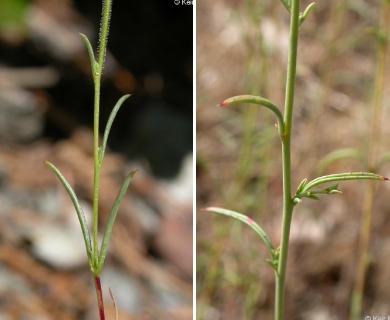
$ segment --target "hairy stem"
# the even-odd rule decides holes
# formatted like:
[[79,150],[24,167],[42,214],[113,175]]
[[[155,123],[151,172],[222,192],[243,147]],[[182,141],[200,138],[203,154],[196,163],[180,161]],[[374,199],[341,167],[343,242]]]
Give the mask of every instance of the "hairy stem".
[[94,83],[94,132],[93,136],[94,146],[94,176],[93,199],[93,218],[92,222],[93,256],[95,259],[94,263],[95,269],[94,274],[97,275],[99,255],[98,248],[98,211],[99,189],[99,177],[102,158],[101,160],[99,156],[99,127],[100,105],[100,95],[101,77],[103,68],[107,42],[111,9],[111,0],[105,0],[103,3],[101,27],[99,39],[99,48],[97,65],[95,66],[93,75]]
[[[97,237],[98,231],[98,207],[99,185],[99,174],[100,170],[99,159],[99,114],[100,92],[100,76],[97,84],[95,79],[94,104],[94,176],[93,199],[93,220],[92,224],[93,244],[93,257],[98,257],[98,241]],[[94,261],[95,267],[98,261]]]
[[104,59],[108,37],[109,22],[110,18],[111,0],[103,0],[103,9],[99,42],[98,64],[94,63],[93,73],[94,87],[94,131],[93,135],[94,153],[94,170],[93,193],[93,215],[92,220],[93,258],[93,275],[96,293],[99,312],[100,320],[105,320],[103,297],[99,273],[102,267],[99,264],[98,233],[98,211],[99,189],[99,177],[102,159],[100,156],[99,135],[100,100],[101,77],[104,63]]
[[294,98],[298,41],[299,25],[299,0],[292,0],[290,29],[289,50],[287,76],[284,121],[284,134],[282,137],[282,155],[283,177],[283,213],[282,232],[280,246],[280,254],[275,287],[275,320],[283,320],[285,278],[288,250],[288,246],[292,213],[294,205],[291,198],[291,154],[290,145],[291,139],[292,117]]

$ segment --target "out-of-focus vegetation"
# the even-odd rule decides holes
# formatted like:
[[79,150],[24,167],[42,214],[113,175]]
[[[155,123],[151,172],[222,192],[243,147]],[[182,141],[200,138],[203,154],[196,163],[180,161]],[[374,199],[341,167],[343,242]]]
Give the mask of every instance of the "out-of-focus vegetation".
[[23,30],[24,26],[24,18],[28,5],[28,0],[2,0],[0,3],[0,33],[13,32],[19,32]]

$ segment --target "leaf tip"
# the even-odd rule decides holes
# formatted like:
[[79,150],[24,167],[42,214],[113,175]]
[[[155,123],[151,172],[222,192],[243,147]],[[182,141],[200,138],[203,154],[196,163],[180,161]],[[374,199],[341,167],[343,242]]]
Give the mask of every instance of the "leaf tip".
[[43,163],[50,167],[53,165],[49,162],[50,161],[45,160],[44,159]]
[[383,177],[383,180],[388,181],[386,180],[390,180],[389,178],[385,177]]
[[225,100],[223,101],[216,106],[220,107],[224,107],[228,105],[229,104],[225,101],[227,100]]

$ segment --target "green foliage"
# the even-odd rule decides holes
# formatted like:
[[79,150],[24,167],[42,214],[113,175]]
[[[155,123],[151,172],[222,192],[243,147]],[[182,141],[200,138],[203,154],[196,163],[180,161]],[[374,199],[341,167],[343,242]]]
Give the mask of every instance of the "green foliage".
[[214,207],[210,207],[205,209],[205,211],[207,211],[226,216],[238,220],[251,227],[261,239],[262,239],[270,253],[273,258],[274,255],[274,249],[272,245],[271,241],[265,231],[253,220],[249,217],[243,214],[230,210]]
[[119,110],[125,101],[131,95],[125,95],[118,100],[109,117],[104,133],[101,145],[99,143],[99,120],[100,98],[100,82],[103,69],[107,43],[112,0],[104,0],[103,7],[101,30],[99,41],[98,59],[96,61],[94,52],[90,42],[84,34],[80,34],[86,45],[90,60],[92,75],[94,82],[94,174],[92,230],[92,236],[91,237],[83,210],[77,197],[71,186],[61,172],[52,164],[46,161],[46,163],[59,179],[72,201],[76,211],[80,224],[84,240],[91,271],[95,280],[95,285],[98,301],[100,319],[104,320],[104,308],[99,276],[101,272],[105,259],[108,245],[112,230],[119,208],[121,202],[134,175],[137,170],[132,170],[127,176],[120,189],[111,209],[100,248],[98,242],[98,205],[99,183],[99,175],[103,162],[110,130],[114,120]]
[[2,0],[0,3],[0,29],[11,30],[18,30],[23,29],[24,25],[24,19],[26,11],[28,7],[28,0]]
[[298,187],[294,197],[293,198],[294,203],[300,203],[302,198],[309,198],[315,200],[320,200],[317,196],[319,194],[338,194],[342,192],[338,188],[338,184],[333,184],[329,186],[322,189],[312,189],[316,186],[326,183],[333,182],[337,182],[349,180],[358,180],[362,179],[367,180],[388,180],[388,179],[380,175],[372,173],[362,172],[351,172],[345,173],[333,174],[319,177],[309,182],[305,178]]
[[275,115],[277,119],[279,131],[281,138],[284,134],[284,127],[283,116],[281,112],[278,107],[277,107],[270,101],[266,99],[259,96],[247,95],[240,95],[238,96],[232,97],[223,101],[223,102],[218,105],[221,106],[226,106],[237,103],[250,103],[260,105],[272,111]]

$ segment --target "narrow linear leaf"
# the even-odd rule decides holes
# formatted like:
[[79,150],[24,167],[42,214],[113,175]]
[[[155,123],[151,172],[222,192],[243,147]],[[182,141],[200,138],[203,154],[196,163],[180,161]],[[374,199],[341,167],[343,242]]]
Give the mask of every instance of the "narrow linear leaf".
[[306,185],[307,183],[307,178],[305,178],[305,179],[301,181],[301,182],[297,188],[296,193],[297,194],[301,193],[301,192]]
[[97,62],[95,59],[94,52],[91,44],[89,40],[85,34],[80,33],[80,35],[84,41],[89,55],[91,66],[91,70],[93,78],[95,77]]
[[314,2],[310,4],[309,4],[305,10],[300,14],[299,21],[299,25],[301,25],[303,23],[310,12],[315,5],[316,3]]
[[333,174],[316,178],[303,186],[303,188],[298,188],[292,200],[294,204],[300,203],[302,198],[308,198],[316,200],[320,200],[316,195],[324,194],[325,195],[339,194],[342,193],[338,188],[338,183],[329,186],[322,189],[313,189],[314,187],[324,183],[337,182],[348,180],[357,180],[361,179],[376,180],[389,180],[389,179],[380,175],[372,173],[364,172],[351,172],[345,173]]
[[103,137],[102,145],[100,149],[99,150],[99,161],[100,167],[101,167],[103,160],[106,147],[109,134],[114,120],[120,108],[125,101],[126,99],[130,97],[129,93],[128,95],[125,95],[118,100],[118,101],[111,112],[111,113],[107,122]]
[[339,187],[339,183],[335,183],[337,184],[333,184],[324,189],[324,191],[328,194],[334,194],[343,193],[337,188]]
[[265,244],[271,255],[271,257],[273,257],[275,251],[273,247],[272,243],[270,239],[264,230],[253,220],[249,217],[240,213],[233,211],[221,208],[215,207],[209,207],[204,209],[206,211],[222,215],[227,216],[240,221],[251,227],[254,231],[258,234]]
[[310,198],[310,199],[319,201],[321,199],[319,197],[314,194],[309,193],[306,197]]
[[93,263],[92,254],[92,250],[91,241],[88,229],[88,225],[82,208],[74,191],[70,185],[62,174],[51,162],[45,161],[45,162],[49,167],[56,175],[60,181],[70,197],[75,209],[80,223],[87,253],[90,265]]
[[97,268],[99,273],[103,265],[107,250],[107,248],[115,219],[117,215],[120,204],[123,198],[132,179],[137,170],[132,170],[127,176],[122,185],[114,202],[111,210],[109,216],[106,226],[101,247],[98,264]]
[[280,252],[280,246],[276,248],[278,249],[273,250],[272,255],[272,259],[266,259],[266,262],[274,269],[276,277],[279,277],[278,268],[279,264]]
[[291,0],[281,0],[282,3],[288,11],[289,12],[291,12]]
[[272,111],[275,115],[277,119],[279,131],[281,136],[285,135],[284,134],[284,125],[283,116],[279,108],[275,105],[269,100],[259,96],[249,95],[239,95],[227,99],[218,105],[221,106],[227,106],[231,104],[240,103],[250,103],[260,105]]
[[372,180],[389,180],[389,179],[381,175],[376,174],[367,172],[348,172],[350,173],[345,173],[333,174],[320,177],[317,178],[313,180],[306,184],[307,185],[303,188],[302,193],[308,191],[315,186],[325,183],[330,182],[338,182],[348,180],[359,180],[363,179]]
[[323,189],[319,189],[311,190],[305,194],[301,194],[305,196],[311,194],[331,194],[342,193],[338,188],[338,183],[337,183]]

